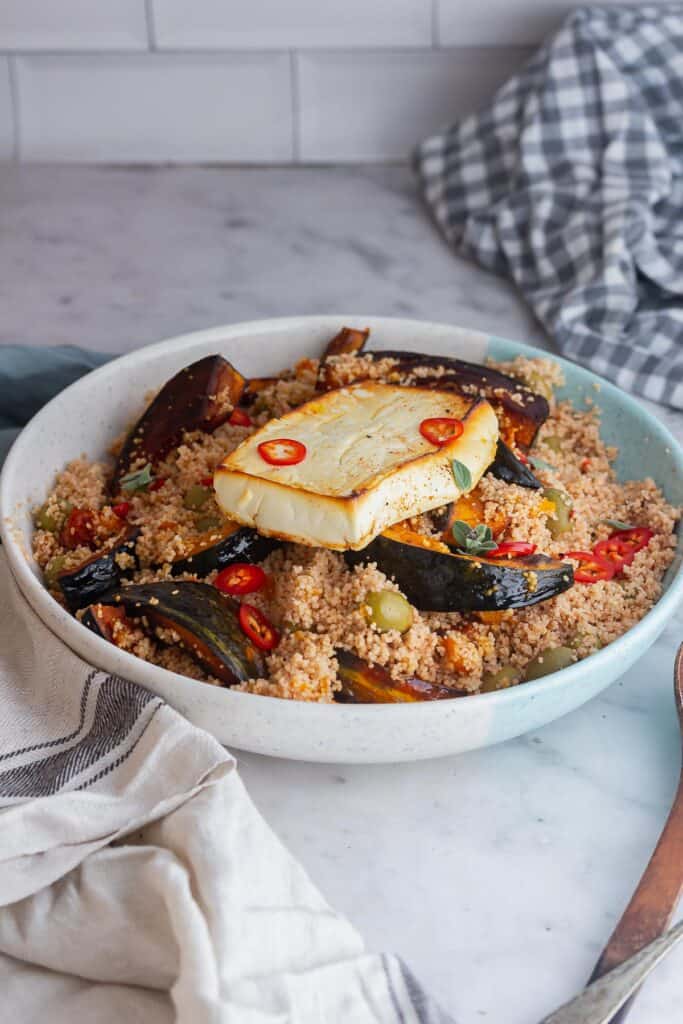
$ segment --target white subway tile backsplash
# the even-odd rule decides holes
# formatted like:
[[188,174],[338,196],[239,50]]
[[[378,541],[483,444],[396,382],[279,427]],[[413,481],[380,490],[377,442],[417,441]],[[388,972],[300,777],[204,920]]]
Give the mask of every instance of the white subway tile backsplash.
[[144,0],[0,0],[0,50],[72,50],[145,49],[148,43]]
[[527,57],[527,51],[516,48],[504,49],[474,48],[425,52],[315,53],[299,55],[300,138],[301,160],[314,162],[347,161],[407,160],[415,144],[435,129],[481,106],[493,92]]
[[15,133],[9,63],[9,59],[5,57],[0,57],[0,161],[12,160],[15,152]]
[[157,43],[161,47],[231,48],[248,47],[362,47],[392,45],[429,46],[432,38],[431,15],[431,0],[229,0],[152,0]]
[[16,58],[23,158],[37,160],[131,162],[178,161],[275,162],[292,159],[292,132],[290,62],[288,54],[240,54],[214,55],[120,55]]
[[[559,27],[564,17],[578,6],[570,0],[437,0],[438,10],[438,39],[442,46],[499,45],[522,45],[538,43]],[[625,6],[639,0],[616,0]]]

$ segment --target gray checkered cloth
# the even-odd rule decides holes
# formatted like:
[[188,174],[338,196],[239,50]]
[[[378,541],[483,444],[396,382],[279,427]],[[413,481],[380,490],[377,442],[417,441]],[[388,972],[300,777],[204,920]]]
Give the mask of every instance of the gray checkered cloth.
[[624,8],[581,8],[569,17],[557,34],[546,42],[524,68],[497,92],[489,108],[422,142],[415,159],[425,197],[448,241],[489,269],[513,277],[564,355],[593,369],[624,388],[662,403],[683,409],[683,3]]

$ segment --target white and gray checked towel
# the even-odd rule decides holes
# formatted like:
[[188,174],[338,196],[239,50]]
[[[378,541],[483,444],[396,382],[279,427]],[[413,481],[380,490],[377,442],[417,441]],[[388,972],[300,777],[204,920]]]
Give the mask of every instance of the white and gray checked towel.
[[261,818],[244,789],[230,753],[144,688],[91,668],[46,629],[17,590],[0,547],[0,1020],[28,1024],[171,1024],[448,1024],[448,1020],[425,995],[396,957],[367,954],[356,931],[328,905]]
[[422,143],[415,156],[425,197],[448,241],[486,267],[512,277],[564,354],[642,396],[683,408],[683,3],[630,7],[580,8],[519,72],[497,92],[490,107]]

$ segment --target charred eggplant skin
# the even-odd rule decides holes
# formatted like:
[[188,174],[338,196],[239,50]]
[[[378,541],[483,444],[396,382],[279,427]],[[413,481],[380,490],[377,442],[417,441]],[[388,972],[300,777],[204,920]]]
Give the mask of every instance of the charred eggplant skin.
[[128,435],[117,459],[111,483],[112,494],[118,493],[122,477],[129,473],[132,463],[142,461],[154,464],[164,457],[180,440],[185,430],[213,431],[226,420],[241,397],[246,381],[221,355],[209,355],[182,369],[164,385]]
[[487,469],[487,473],[508,483],[531,489],[542,489],[542,484],[529,468],[523,464],[503,441],[499,439],[494,460]]
[[203,545],[197,545],[191,553],[175,561],[171,566],[171,573],[174,577],[188,572],[203,578],[214,570],[219,570],[236,562],[258,562],[262,560],[281,543],[275,539],[262,536],[253,529],[232,524],[235,529],[213,532]]
[[[421,386],[443,389],[454,389],[467,396],[488,398],[496,410],[501,428],[501,434],[505,441],[529,449],[539,429],[549,415],[549,406],[545,397],[530,390],[517,380],[492,368],[451,357],[425,354],[399,350],[368,350],[365,354],[375,360],[392,359],[396,364],[393,371],[399,378],[411,376],[417,369],[424,371],[419,380]],[[321,387],[337,386],[333,374],[328,378],[322,376]]]
[[100,602],[122,607],[131,618],[143,618],[150,625],[173,629],[180,638],[180,642],[189,655],[209,673],[228,685],[265,675],[265,665],[261,654],[250,642],[240,628],[237,615],[237,604],[218,592],[215,588],[205,583],[184,581],[163,581],[155,583],[123,586],[100,598]]
[[396,680],[380,665],[371,665],[356,655],[344,649],[338,648],[335,652],[339,666],[338,677],[342,688],[335,693],[335,700],[340,703],[405,703],[456,698],[463,695],[457,689],[415,678]]
[[496,611],[530,606],[557,595],[573,585],[573,572],[570,564],[542,555],[533,555],[523,559],[488,559],[455,551],[449,552],[391,537],[388,532],[375,538],[364,550],[346,552],[345,557],[348,563],[375,562],[380,570],[394,579],[409,601],[419,609],[427,611]]
[[130,571],[138,566],[135,545],[140,533],[139,529],[131,527],[125,530],[121,538],[108,553],[96,553],[74,569],[60,574],[57,578],[57,583],[63,595],[68,608],[72,613],[96,601],[102,595],[119,585],[126,572],[122,571],[116,559],[116,555],[127,554],[134,558],[135,564]]

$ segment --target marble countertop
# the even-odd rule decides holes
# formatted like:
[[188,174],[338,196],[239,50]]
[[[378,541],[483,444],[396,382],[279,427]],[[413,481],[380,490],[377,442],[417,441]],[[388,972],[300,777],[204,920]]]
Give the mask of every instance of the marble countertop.
[[[680,756],[671,680],[674,654],[683,632],[680,616],[639,663],[597,700],[536,733],[491,749],[437,761],[391,766],[320,766],[238,755],[243,779],[272,827],[299,858],[334,906],[348,915],[374,949],[394,949],[460,1024],[533,1024],[581,988],[651,854],[676,787]],[[340,311],[449,321],[552,347],[511,286],[451,254],[416,199],[414,182],[407,168],[122,169],[55,167],[5,167],[0,178],[0,343],[52,344],[64,341],[117,353],[191,329],[266,316]],[[638,997],[630,1018],[633,1024],[662,1024],[683,1018],[682,947],[661,965]],[[658,410],[679,438],[683,438],[683,415]]]

